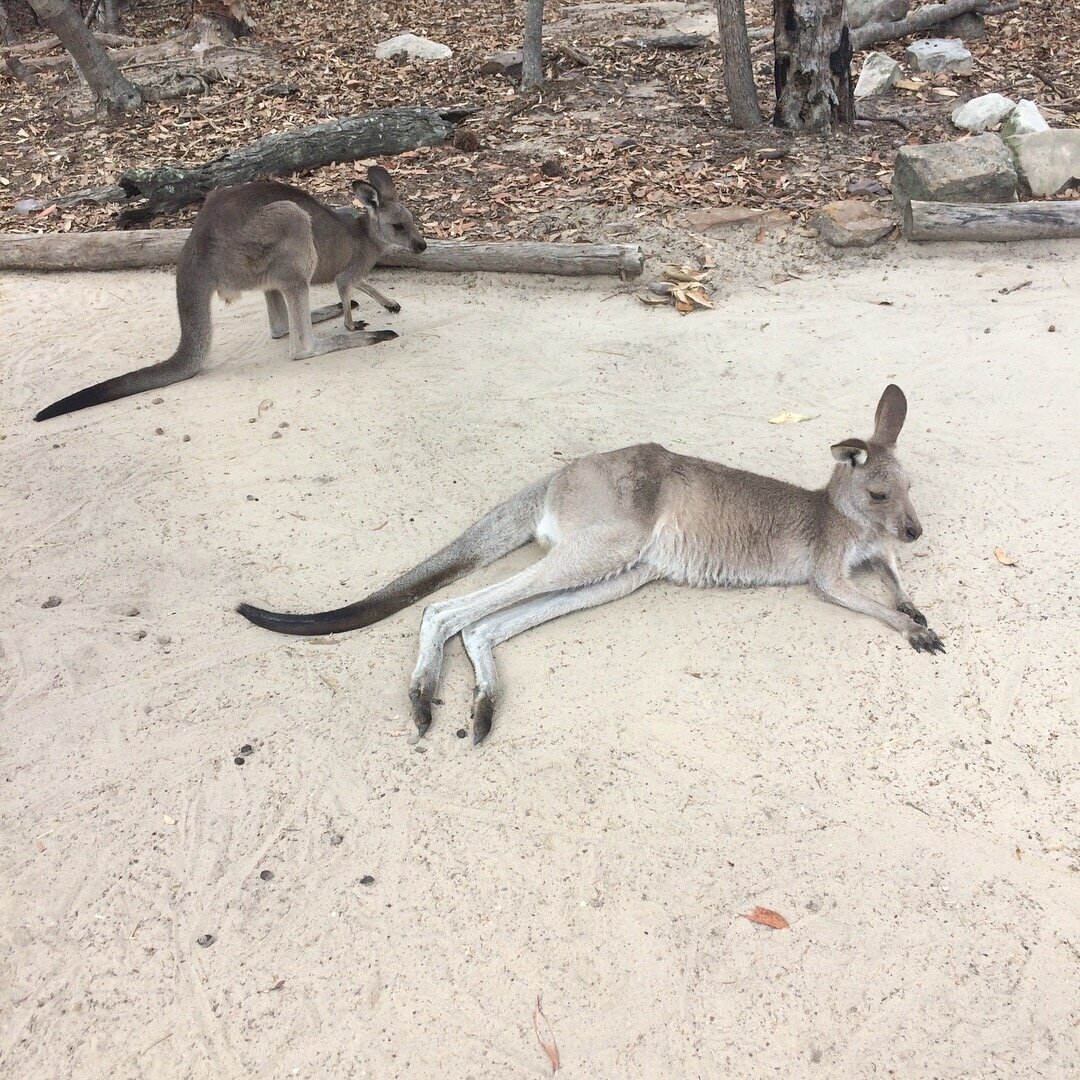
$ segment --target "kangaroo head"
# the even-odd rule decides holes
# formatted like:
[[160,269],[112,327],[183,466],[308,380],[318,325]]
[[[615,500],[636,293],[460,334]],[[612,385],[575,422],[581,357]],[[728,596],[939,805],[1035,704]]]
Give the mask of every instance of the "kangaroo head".
[[832,454],[839,462],[829,486],[830,493],[839,510],[855,520],[878,529],[905,542],[913,542],[922,534],[922,528],[909,497],[910,482],[893,449],[906,417],[907,403],[903,392],[895,385],[888,385],[877,406],[874,432],[869,440],[846,439],[832,446]]
[[426,241],[418,229],[409,210],[401,200],[387,171],[379,166],[373,166],[368,169],[367,180],[352,183],[352,192],[363,206],[373,237],[386,248],[399,247],[418,253],[426,249]]

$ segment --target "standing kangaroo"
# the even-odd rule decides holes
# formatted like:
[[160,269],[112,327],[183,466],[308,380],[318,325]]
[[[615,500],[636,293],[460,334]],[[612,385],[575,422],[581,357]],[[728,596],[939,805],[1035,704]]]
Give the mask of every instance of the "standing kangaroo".
[[[448,546],[359,603],[320,614],[292,615],[241,605],[236,609],[252,623],[277,632],[302,635],[331,634],[373,624],[476,568],[483,567],[534,539],[550,548],[542,559],[507,579],[467,595],[434,603],[425,609],[420,632],[419,654],[410,689],[414,720],[422,736],[428,729],[446,642],[460,631],[476,677],[472,714],[475,744],[489,733],[499,684],[492,649],[511,637],[558,616],[618,599],[659,578],[700,587],[810,583],[826,600],[876,617],[905,636],[916,651],[945,652],[941,641],[901,585],[895,542],[913,542],[923,531],[909,499],[909,482],[893,450],[908,410],[905,395],[890,384],[878,403],[874,432],[869,440],[847,439],[831,447],[838,463],[826,488],[811,490],[646,444],[580,458],[493,509]],[[893,592],[894,608],[861,594],[851,582],[852,571],[865,565],[880,570]]]
[[[380,294],[365,279],[386,249],[404,246],[421,253],[427,246],[385,169],[375,166],[351,188],[364,209],[333,210],[296,187],[269,181],[246,183],[209,193],[179,256],[175,283],[182,339],[170,359],[102,382],[58,400],[34,416],[37,422],[185,380],[202,370],[211,344],[211,300],[216,291],[227,303],[256,288],[265,292],[272,338],[288,336],[293,360],[397,338],[395,331],[364,331],[366,323],[353,320],[352,290],[363,291],[392,313],[400,311],[400,304]],[[311,311],[309,285],[336,282],[342,303]],[[333,319],[343,313],[347,332],[316,341],[311,324]]]

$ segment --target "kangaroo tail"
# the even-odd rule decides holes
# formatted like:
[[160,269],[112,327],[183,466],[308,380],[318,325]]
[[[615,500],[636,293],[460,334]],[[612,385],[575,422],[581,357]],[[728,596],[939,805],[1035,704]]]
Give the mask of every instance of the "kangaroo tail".
[[489,512],[448,545],[389,584],[360,601],[342,608],[314,614],[288,614],[264,610],[241,602],[236,610],[255,625],[277,632],[298,635],[323,635],[352,630],[376,623],[475,569],[488,565],[535,538],[549,483],[548,477],[515,495]]
[[33,419],[41,421],[175,383],[192,377],[202,368],[209,351],[211,339],[211,303],[214,287],[204,280],[199,279],[186,260],[177,271],[177,298],[181,329],[181,341],[170,359],[101,382],[60,399],[38,412]]

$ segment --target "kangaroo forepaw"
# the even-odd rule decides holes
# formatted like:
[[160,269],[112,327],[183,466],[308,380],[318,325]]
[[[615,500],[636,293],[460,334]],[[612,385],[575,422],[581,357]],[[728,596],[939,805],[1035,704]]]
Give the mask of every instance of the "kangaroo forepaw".
[[423,736],[430,727],[432,720],[433,693],[431,689],[415,686],[410,689],[410,700],[412,704],[413,719],[418,731],[419,736]]
[[944,654],[946,650],[942,641],[934,631],[926,627],[921,627],[908,633],[908,641],[917,652],[938,653]]
[[392,300],[383,305],[388,312],[396,314],[401,312],[401,306],[399,302]]
[[474,691],[472,710],[473,744],[478,745],[485,739],[490,732],[492,724],[495,699],[479,688]]
[[927,627],[928,623],[926,617],[913,605],[909,603],[902,603],[897,605],[897,610],[908,616],[916,623],[923,627]]

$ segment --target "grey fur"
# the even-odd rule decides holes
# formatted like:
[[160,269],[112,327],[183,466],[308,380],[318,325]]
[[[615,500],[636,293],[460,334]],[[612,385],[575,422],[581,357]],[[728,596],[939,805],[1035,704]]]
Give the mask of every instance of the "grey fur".
[[[848,439],[832,447],[838,462],[826,487],[812,490],[646,444],[581,458],[499,506],[447,547],[368,599],[336,612],[292,617],[241,605],[240,612],[260,625],[290,633],[328,633],[370,624],[461,575],[535,538],[548,547],[547,555],[515,575],[473,593],[428,605],[422,620],[418,658],[410,689],[415,722],[422,735],[429,727],[446,642],[460,632],[476,676],[473,710],[475,742],[481,741],[489,731],[499,686],[492,649],[506,639],[560,615],[609,602],[659,578],[695,586],[809,584],[826,600],[874,616],[903,635],[917,651],[944,652],[944,646],[903,589],[896,557],[897,542],[914,542],[923,531],[909,499],[909,481],[893,451],[906,413],[906,401],[898,386],[889,385],[879,401],[874,433],[869,440]],[[856,590],[851,573],[864,565],[878,569],[893,592],[894,606],[884,605]]]
[[[176,290],[182,340],[170,359],[105,381],[56,401],[34,417],[39,421],[191,378],[203,368],[211,345],[211,301],[215,292],[228,302],[256,288],[265,293],[272,338],[289,337],[293,360],[397,338],[393,331],[364,331],[365,323],[354,321],[352,291],[365,292],[393,313],[401,306],[378,292],[365,281],[385,250],[403,246],[420,253],[427,246],[385,169],[377,166],[370,168],[366,180],[353,183],[353,192],[364,209],[333,210],[296,187],[268,180],[215,190],[206,198],[177,262]],[[342,302],[311,312],[309,296],[310,285],[335,282]],[[311,325],[343,315],[347,332],[316,340]]]

